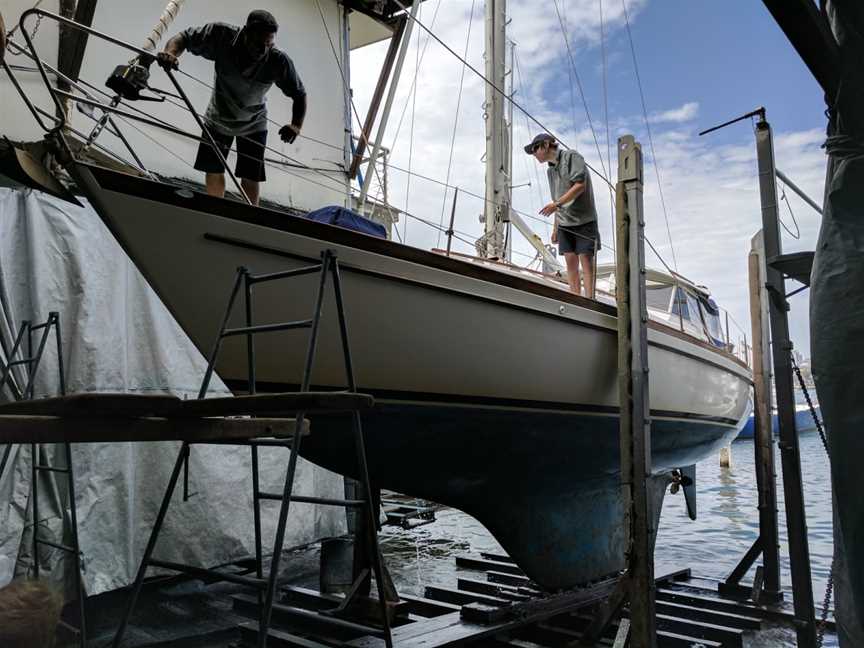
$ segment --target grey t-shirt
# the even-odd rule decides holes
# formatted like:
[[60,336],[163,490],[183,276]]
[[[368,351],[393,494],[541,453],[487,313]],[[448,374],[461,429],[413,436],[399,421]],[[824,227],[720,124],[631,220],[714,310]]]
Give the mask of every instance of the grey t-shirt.
[[193,54],[215,62],[214,87],[205,115],[206,121],[218,131],[226,135],[243,136],[262,131],[267,129],[266,94],[274,83],[291,99],[305,96],[305,90],[292,61],[285,53],[274,46],[261,61],[250,61],[241,39],[241,27],[217,22],[183,30],[182,35],[185,48]]
[[555,216],[559,226],[578,226],[597,220],[597,216],[590,172],[583,158],[577,151],[568,149],[560,149],[555,160],[549,163],[547,171],[552,199],[557,200],[576,183],[585,182],[585,190],[575,199],[562,205]]

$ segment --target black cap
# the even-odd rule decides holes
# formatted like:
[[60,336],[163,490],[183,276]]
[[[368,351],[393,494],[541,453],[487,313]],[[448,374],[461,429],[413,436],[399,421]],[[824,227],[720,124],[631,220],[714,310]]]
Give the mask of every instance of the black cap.
[[524,147],[524,151],[528,154],[533,154],[534,150],[541,144],[545,142],[555,142],[555,138],[551,134],[547,133],[541,133],[536,135],[530,143]]
[[261,31],[267,33],[274,33],[278,31],[278,24],[274,16],[269,11],[258,9],[250,12],[246,22],[246,29]]

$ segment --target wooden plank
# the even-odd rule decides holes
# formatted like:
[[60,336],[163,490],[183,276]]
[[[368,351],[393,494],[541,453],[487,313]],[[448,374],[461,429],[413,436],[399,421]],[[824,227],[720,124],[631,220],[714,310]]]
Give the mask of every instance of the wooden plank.
[[[530,587],[534,585],[528,577],[515,574],[511,574],[493,570],[491,570],[486,572],[488,581],[494,583],[500,583],[510,585],[525,587]],[[538,595],[541,593],[537,590]]]
[[524,576],[524,572],[514,564],[505,562],[489,560],[466,555],[462,555],[455,558],[457,567],[461,567],[480,570],[492,570],[503,573]]
[[[336,644],[342,645],[342,642],[328,641],[324,642],[320,641],[314,641],[310,639],[272,628],[268,628],[267,641],[268,648],[331,648]],[[241,645],[256,645],[259,634],[259,624],[256,620],[238,625],[241,641]]]
[[493,596],[501,598],[506,598],[513,601],[524,601],[531,598],[529,595],[519,592],[517,588],[505,585],[500,585],[478,580],[463,578],[457,579],[457,587],[460,590]]
[[288,392],[276,394],[258,394],[183,401],[180,411],[183,416],[204,417],[256,415],[269,415],[299,412],[341,412],[370,409],[374,404],[374,398],[367,394],[340,392]]
[[408,603],[409,612],[425,617],[437,617],[446,614],[460,611],[460,606],[455,604],[430,599],[426,598],[400,594],[400,598],[404,601]]
[[[289,438],[293,435],[295,423],[293,419],[232,419],[226,418],[204,419],[150,418],[67,418],[44,416],[0,416],[0,444],[15,443],[78,443],[187,441],[195,443],[242,441],[265,437]],[[303,434],[309,434],[307,425]]]
[[[279,604],[274,604],[272,610],[273,621],[290,627],[296,631],[329,637],[341,640],[350,640],[358,637],[373,636],[381,636],[383,632],[379,629],[296,607]],[[258,600],[256,596],[243,594],[238,594],[231,597],[235,611],[246,616],[257,617],[259,612]]]
[[719,611],[702,609],[698,607],[658,600],[656,606],[657,612],[677,617],[696,620],[732,628],[755,630],[761,628],[762,622],[759,618]]
[[656,617],[657,629],[690,637],[697,637],[701,640],[707,639],[718,642],[728,648],[743,648],[743,630],[730,628],[707,623],[678,618],[658,613]]
[[0,415],[23,415],[80,417],[97,418],[102,416],[135,418],[142,417],[168,417],[178,413],[183,401],[174,395],[161,395],[121,393],[80,393],[64,396],[12,402],[0,405]]
[[506,605],[512,602],[504,598],[496,597],[478,593],[468,592],[435,586],[426,586],[425,593],[426,598],[443,601],[459,605],[465,605],[471,603],[481,603],[493,606],[501,606]]

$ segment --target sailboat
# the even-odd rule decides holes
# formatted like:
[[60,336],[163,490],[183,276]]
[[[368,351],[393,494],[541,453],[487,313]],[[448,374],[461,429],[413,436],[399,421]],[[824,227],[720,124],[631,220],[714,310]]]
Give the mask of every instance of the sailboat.
[[[617,321],[612,294],[590,299],[570,293],[560,278],[515,267],[502,259],[502,232],[510,210],[502,176],[508,149],[503,143],[503,96],[490,92],[487,146],[487,214],[482,259],[424,250],[268,208],[248,205],[76,158],[66,164],[77,185],[197,347],[206,354],[215,341],[238,265],[261,274],[317,263],[323,250],[334,250],[343,274],[344,298],[359,390],[375,396],[375,409],[364,418],[370,474],[375,485],[457,507],[480,520],[535,584],[554,592],[619,572],[624,566],[624,527],[619,492]],[[717,324],[706,291],[678,276],[656,274],[657,283],[669,287],[670,300],[652,304],[648,334],[655,525],[671,472],[689,468],[733,439],[749,413],[750,370],[734,346],[705,334],[705,326]],[[305,346],[296,336],[262,335],[256,343],[258,390],[291,391],[300,384]],[[343,420],[316,417],[301,453],[315,463],[348,476],[355,474],[353,440]],[[258,323],[305,319],[312,310],[312,282],[286,288],[262,287],[255,310]],[[325,318],[313,382],[319,389],[341,389],[344,379],[335,318]],[[503,78],[504,2],[494,2],[487,11],[487,73],[490,79]],[[248,385],[245,344],[225,342],[216,371],[239,394]],[[604,272],[599,287],[614,291],[614,273]],[[230,324],[242,326],[239,310]],[[691,304],[685,316],[680,299]]]

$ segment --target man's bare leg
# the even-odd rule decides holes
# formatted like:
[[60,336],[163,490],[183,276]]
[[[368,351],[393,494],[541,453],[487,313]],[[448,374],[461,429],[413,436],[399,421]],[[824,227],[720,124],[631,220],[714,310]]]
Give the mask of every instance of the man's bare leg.
[[205,177],[206,191],[209,195],[219,197],[224,197],[225,191],[225,180],[224,173],[206,173]]
[[259,204],[260,186],[260,182],[251,180],[245,178],[241,178],[241,185],[252,204],[257,206]]
[[571,292],[581,296],[579,265],[579,257],[576,253],[566,252],[564,255],[565,261],[567,268],[568,281]]
[[594,299],[594,277],[595,273],[594,268],[594,254],[580,254],[579,259],[581,266],[585,287],[585,296],[591,299]]

